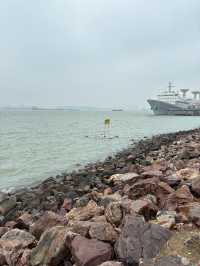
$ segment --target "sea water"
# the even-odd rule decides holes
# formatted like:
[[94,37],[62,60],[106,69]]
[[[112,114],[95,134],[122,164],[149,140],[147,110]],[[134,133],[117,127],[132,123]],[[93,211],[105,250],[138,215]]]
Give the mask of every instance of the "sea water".
[[[83,111],[49,110],[17,111],[10,111],[2,110],[0,113],[0,189],[11,188],[30,185],[53,175],[59,174],[65,171],[70,171],[76,168],[78,163],[82,165],[99,160],[102,160],[109,155],[111,155],[131,144],[132,139],[139,140],[145,136],[150,137],[156,134],[172,132],[182,130],[192,129],[200,126],[200,117],[155,116],[148,112],[144,112],[124,111],[120,112],[98,111]],[[109,117],[111,121],[110,129],[104,130],[104,120]],[[106,138],[103,137],[105,132]]]

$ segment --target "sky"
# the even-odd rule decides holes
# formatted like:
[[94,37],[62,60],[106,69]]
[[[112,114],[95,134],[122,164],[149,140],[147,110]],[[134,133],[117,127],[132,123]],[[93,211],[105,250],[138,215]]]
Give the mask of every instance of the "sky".
[[200,64],[200,0],[75,0],[7,0],[0,3],[0,106],[8,105],[68,106],[124,107],[123,108],[145,107],[147,99],[156,95],[159,91],[167,86],[169,80],[173,81],[177,88],[189,88],[196,89],[200,88],[199,76]]

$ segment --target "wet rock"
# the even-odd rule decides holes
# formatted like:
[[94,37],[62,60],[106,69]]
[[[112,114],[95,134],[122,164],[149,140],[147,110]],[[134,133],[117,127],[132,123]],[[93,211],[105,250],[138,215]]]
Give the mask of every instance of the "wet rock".
[[154,224],[145,223],[144,218],[131,215],[127,215],[124,220],[124,226],[122,230],[121,234],[115,245],[115,251],[118,258],[123,261],[127,263],[138,263],[141,257],[142,258],[146,259],[155,257],[159,252],[162,247],[168,240],[171,236],[171,232],[168,230],[158,225]]
[[117,226],[120,224],[123,216],[121,208],[120,202],[111,202],[107,207],[105,210],[105,216],[108,222],[112,223],[110,224],[115,224]]
[[67,219],[69,220],[73,220],[86,221],[90,219],[95,216],[97,216],[103,214],[104,210],[104,208],[102,207],[98,207],[98,206],[95,201],[90,201],[87,205],[87,206],[80,208],[82,207],[77,208],[73,208],[70,212],[66,214]]
[[65,225],[67,222],[65,218],[53,212],[49,211],[48,211],[44,213],[35,223],[30,226],[30,232],[38,239],[39,239],[41,235],[45,230],[49,229],[54,226],[59,225]]
[[16,227],[20,229],[24,229],[29,230],[30,225],[33,224],[33,219],[32,215],[26,212],[24,213],[19,217],[16,220]]
[[193,201],[194,199],[194,198],[189,189],[187,185],[183,185],[176,191],[170,194],[166,200],[165,204],[164,202],[164,207],[169,210],[175,210],[180,206],[187,204]]
[[72,242],[71,247],[72,247],[71,252],[72,250],[73,260],[74,260],[76,265],[79,266],[97,266],[104,262],[111,260],[113,253],[113,251],[111,245],[107,243],[102,242],[98,240],[92,239],[88,239],[81,236],[76,236]]
[[10,211],[16,207],[16,198],[13,196],[7,197],[9,196],[7,196],[3,193],[1,193],[0,210],[0,214],[4,215],[4,216],[8,214]]
[[22,230],[16,229],[12,229],[3,235],[0,240],[0,248],[1,248],[8,251],[11,250],[26,249],[24,248],[32,247],[35,245],[36,241],[34,236],[27,232]]
[[55,226],[50,229],[45,231],[42,235],[40,240],[37,245],[31,252],[30,258],[30,262],[31,266],[39,266],[50,265],[57,266],[62,261],[69,255],[69,251],[65,245],[67,237],[68,231],[65,227],[61,226]]
[[110,177],[110,181],[113,181],[114,183],[118,182],[116,183],[120,182],[124,183],[136,181],[139,177],[140,176],[136,173],[127,173],[125,174],[117,174],[113,175]]
[[89,230],[89,234],[91,238],[94,238],[103,241],[111,242],[115,242],[117,240],[118,236],[118,234],[110,223],[106,222],[100,222],[96,223],[92,223]]

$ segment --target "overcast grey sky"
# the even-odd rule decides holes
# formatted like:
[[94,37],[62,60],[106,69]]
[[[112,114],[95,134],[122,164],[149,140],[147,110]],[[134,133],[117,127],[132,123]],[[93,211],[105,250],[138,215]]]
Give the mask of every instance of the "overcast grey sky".
[[194,0],[61,0],[8,0],[0,2],[0,105],[46,105],[50,106],[65,105],[77,105],[110,107],[143,106],[147,98],[154,94],[170,80],[174,81],[178,87],[195,88],[200,88],[200,0]]

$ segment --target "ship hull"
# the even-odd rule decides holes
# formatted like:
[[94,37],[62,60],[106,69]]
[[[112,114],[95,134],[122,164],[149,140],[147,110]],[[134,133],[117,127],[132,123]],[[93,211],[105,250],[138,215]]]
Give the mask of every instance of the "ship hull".
[[173,104],[172,104],[157,100],[148,100],[148,102],[151,107],[151,108],[155,115],[165,115],[182,116],[200,116],[200,109],[185,109],[177,106]]

